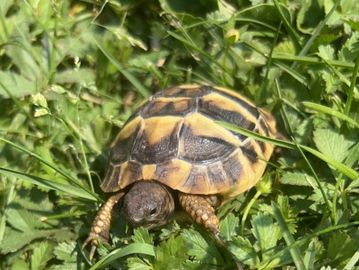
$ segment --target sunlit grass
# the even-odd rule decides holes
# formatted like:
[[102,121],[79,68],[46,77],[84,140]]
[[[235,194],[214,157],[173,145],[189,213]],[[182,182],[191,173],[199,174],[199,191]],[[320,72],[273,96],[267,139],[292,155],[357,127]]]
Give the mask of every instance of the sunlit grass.
[[[19,1],[0,1],[0,267],[6,269],[125,269],[221,269],[234,267],[231,256],[250,269],[286,269],[291,266],[300,269],[357,269],[359,261],[358,251],[359,159],[359,95],[357,81],[359,65],[359,8],[356,0],[295,3],[252,1],[229,2],[220,1],[194,2],[189,5],[181,1],[138,2],[124,1]],[[107,165],[109,145],[133,111],[151,94],[165,87],[184,83],[212,84],[234,89],[273,113],[278,122],[279,138],[268,138],[242,128],[221,123],[231,130],[276,146],[276,153],[269,163],[263,180],[257,187],[220,207],[218,214],[221,218],[221,233],[228,248],[233,254],[227,254],[202,227],[177,219],[160,230],[131,229],[121,215],[115,215],[110,244],[99,247],[96,261],[88,261],[88,249],[80,250],[99,205],[107,196],[98,188]]]

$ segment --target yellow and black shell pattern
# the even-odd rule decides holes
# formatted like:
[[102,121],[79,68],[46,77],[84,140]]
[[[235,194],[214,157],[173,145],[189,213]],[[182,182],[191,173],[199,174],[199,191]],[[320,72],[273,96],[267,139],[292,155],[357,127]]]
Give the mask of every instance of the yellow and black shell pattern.
[[228,198],[235,196],[254,186],[261,177],[265,169],[268,160],[273,152],[273,146],[253,139],[226,129],[216,121],[224,121],[258,133],[267,136],[275,137],[276,130],[274,118],[267,112],[258,108],[245,98],[237,93],[223,88],[198,85],[181,85],[160,91],[148,99],[129,119],[114,141],[111,147],[110,162],[107,173],[101,187],[104,192],[115,192],[123,189],[137,181],[148,180],[157,181],[175,190],[191,194],[221,194]]

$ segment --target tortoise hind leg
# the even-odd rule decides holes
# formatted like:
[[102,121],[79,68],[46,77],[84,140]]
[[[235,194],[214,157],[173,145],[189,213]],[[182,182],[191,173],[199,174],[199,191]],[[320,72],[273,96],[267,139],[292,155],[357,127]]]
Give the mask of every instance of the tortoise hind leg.
[[198,223],[202,225],[210,231],[217,237],[219,237],[219,220],[215,213],[215,209],[212,205],[210,200],[209,200],[204,196],[188,194],[183,193],[179,193],[179,201],[182,208]]
[[90,232],[82,247],[83,248],[89,243],[91,242],[91,250],[89,256],[91,260],[94,254],[94,253],[99,242],[103,242],[107,243],[109,239],[109,233],[112,215],[112,211],[114,207],[123,196],[124,194],[123,192],[119,192],[110,197],[102,206],[98,212],[92,224]]

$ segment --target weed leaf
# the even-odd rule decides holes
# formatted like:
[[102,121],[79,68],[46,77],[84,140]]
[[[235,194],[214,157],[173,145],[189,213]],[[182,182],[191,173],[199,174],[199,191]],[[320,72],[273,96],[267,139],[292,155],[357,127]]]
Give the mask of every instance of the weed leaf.
[[314,131],[313,138],[316,145],[319,151],[331,158],[339,162],[341,162],[345,159],[348,154],[348,150],[353,144],[353,142],[348,140],[342,135],[330,129],[318,129]]

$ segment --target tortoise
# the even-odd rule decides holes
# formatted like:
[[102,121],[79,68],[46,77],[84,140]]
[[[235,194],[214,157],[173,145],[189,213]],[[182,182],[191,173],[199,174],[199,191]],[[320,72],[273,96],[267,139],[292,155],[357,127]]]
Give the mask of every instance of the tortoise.
[[184,209],[197,223],[201,224],[216,236],[219,236],[219,220],[214,211],[219,205],[249,189],[257,183],[264,172],[267,162],[273,151],[273,145],[242,135],[226,128],[217,121],[226,122],[258,133],[265,136],[276,137],[276,125],[273,116],[264,110],[259,108],[240,94],[224,88],[206,85],[180,85],[159,91],[142,104],[130,117],[111,145],[110,160],[106,175],[101,185],[103,192],[114,193],[101,208],[93,222],[90,234],[84,244],[92,243],[91,257],[98,241],[108,242],[112,210],[120,201],[127,220],[134,226],[143,226],[151,228],[163,225],[168,221],[177,207]]

